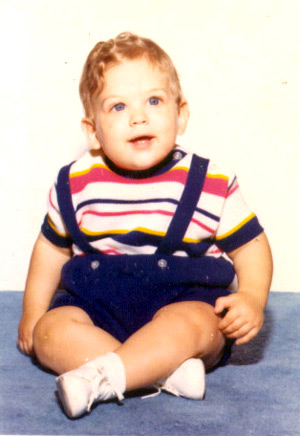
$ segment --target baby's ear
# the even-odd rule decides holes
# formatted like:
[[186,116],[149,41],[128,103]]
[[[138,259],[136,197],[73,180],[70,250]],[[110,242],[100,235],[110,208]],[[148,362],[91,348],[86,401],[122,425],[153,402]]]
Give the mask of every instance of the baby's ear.
[[87,141],[90,148],[94,150],[99,150],[101,147],[96,135],[96,131],[95,126],[93,121],[87,118],[83,118],[81,122],[81,124],[82,130],[85,136]]
[[189,108],[187,101],[183,100],[179,107],[178,122],[178,135],[182,135],[185,132],[189,118],[190,113]]

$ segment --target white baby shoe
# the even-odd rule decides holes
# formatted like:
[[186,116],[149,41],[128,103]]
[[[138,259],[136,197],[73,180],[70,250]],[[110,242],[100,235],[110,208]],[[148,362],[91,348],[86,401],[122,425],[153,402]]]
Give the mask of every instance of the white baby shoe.
[[56,378],[56,382],[60,398],[67,416],[71,418],[75,418],[79,417],[85,413],[90,411],[92,404],[95,402],[108,400],[117,397],[120,402],[124,398],[123,394],[125,390],[125,372],[123,363],[117,354],[113,353],[108,353],[85,364],[74,370],[65,373]]
[[182,363],[172,374],[158,383],[158,387],[162,390],[172,394],[179,397],[179,396],[184,397],[189,399],[200,400],[204,398],[205,392],[205,367],[203,361],[200,359],[195,358],[191,358]]

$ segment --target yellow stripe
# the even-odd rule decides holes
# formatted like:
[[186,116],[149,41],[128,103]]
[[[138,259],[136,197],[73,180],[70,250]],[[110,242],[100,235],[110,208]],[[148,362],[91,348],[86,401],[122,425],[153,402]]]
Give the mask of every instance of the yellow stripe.
[[65,237],[67,237],[67,235],[68,234],[59,232],[53,223],[49,216],[47,218],[48,223],[54,232],[60,236]]
[[[73,178],[82,176],[90,172],[92,169],[97,168],[101,168],[111,171],[106,165],[100,164],[95,164],[93,165],[87,169],[81,171],[75,172],[70,174],[70,178]],[[187,172],[190,170],[186,167],[177,167],[170,170],[171,171],[182,170],[186,172]]]
[[[86,174],[89,173],[92,169],[97,168],[102,168],[111,171],[106,165],[102,164],[95,164],[93,165],[87,169],[81,171],[75,172],[70,174],[70,178],[78,177]],[[211,174],[207,173],[205,177],[217,179],[222,179],[228,181],[229,177],[225,175],[221,174]],[[182,166],[178,166],[176,167],[171,169],[170,171],[182,170],[188,173],[189,169],[189,168]]]
[[[133,231],[137,231],[148,234],[164,237],[166,233],[164,232],[156,231],[146,228],[142,227],[138,227],[134,229],[130,230],[119,229],[111,230],[100,232],[94,232],[82,227],[81,226],[81,231],[85,234],[91,236],[109,235],[112,234],[125,234],[129,233]],[[184,242],[193,243],[197,243],[202,242],[198,239],[186,238],[183,239]]]
[[225,175],[221,174],[211,174],[207,173],[206,176],[206,177],[216,179],[222,179],[228,181],[229,179],[229,177]]
[[189,170],[189,168],[182,166],[177,166],[179,167],[175,167],[171,169],[170,170],[170,171],[183,170],[183,171],[188,172]]
[[132,230],[135,231],[139,231],[141,232],[150,234],[160,236],[165,236],[166,233],[164,232],[156,231],[146,228],[142,227],[138,227]]
[[202,242],[201,240],[197,239],[190,238],[184,237],[183,240],[183,242],[192,243],[198,243]]
[[253,213],[251,214],[236,226],[231,230],[224,234],[220,236],[217,236],[216,239],[219,240],[223,239],[231,235],[241,228],[242,227],[253,218],[255,217],[255,214]]
[[113,234],[126,234],[133,231],[139,231],[145,233],[152,234],[160,236],[165,236],[165,233],[163,232],[154,231],[146,228],[140,227],[138,227],[134,229],[129,230],[119,229],[109,230],[101,232],[94,232],[82,227],[81,226],[81,231],[86,234],[92,236],[98,236],[108,234],[106,235]]
[[105,169],[109,171],[111,171],[106,165],[100,164],[95,164],[88,168],[88,169],[76,172],[70,174],[70,178],[78,177],[86,174],[90,172],[92,169],[97,168],[101,168]]
[[91,231],[83,227],[80,227],[80,229],[84,234],[92,236],[98,236],[112,234],[124,234],[128,233],[128,230],[110,230],[101,232],[97,232]]

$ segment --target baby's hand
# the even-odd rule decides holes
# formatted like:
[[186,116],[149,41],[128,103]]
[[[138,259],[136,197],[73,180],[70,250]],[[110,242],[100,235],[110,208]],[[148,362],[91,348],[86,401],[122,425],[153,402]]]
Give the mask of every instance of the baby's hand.
[[33,349],[33,331],[36,324],[39,318],[35,316],[23,314],[19,324],[18,331],[18,336],[17,343],[20,350],[24,353],[28,355],[32,355],[34,354]]
[[245,344],[255,337],[262,327],[264,318],[263,309],[252,294],[248,292],[237,292],[225,297],[218,298],[215,305],[215,313],[219,315],[226,309],[228,310],[225,316],[221,320],[219,326],[220,330],[229,338],[236,338],[236,344],[239,345]]

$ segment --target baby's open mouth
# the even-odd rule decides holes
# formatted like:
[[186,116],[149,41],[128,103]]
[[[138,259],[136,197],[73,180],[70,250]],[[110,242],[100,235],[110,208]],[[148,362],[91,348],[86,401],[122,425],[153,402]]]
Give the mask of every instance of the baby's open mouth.
[[154,137],[149,135],[145,135],[143,136],[139,136],[132,138],[129,142],[138,148],[145,148],[151,145],[152,141]]

